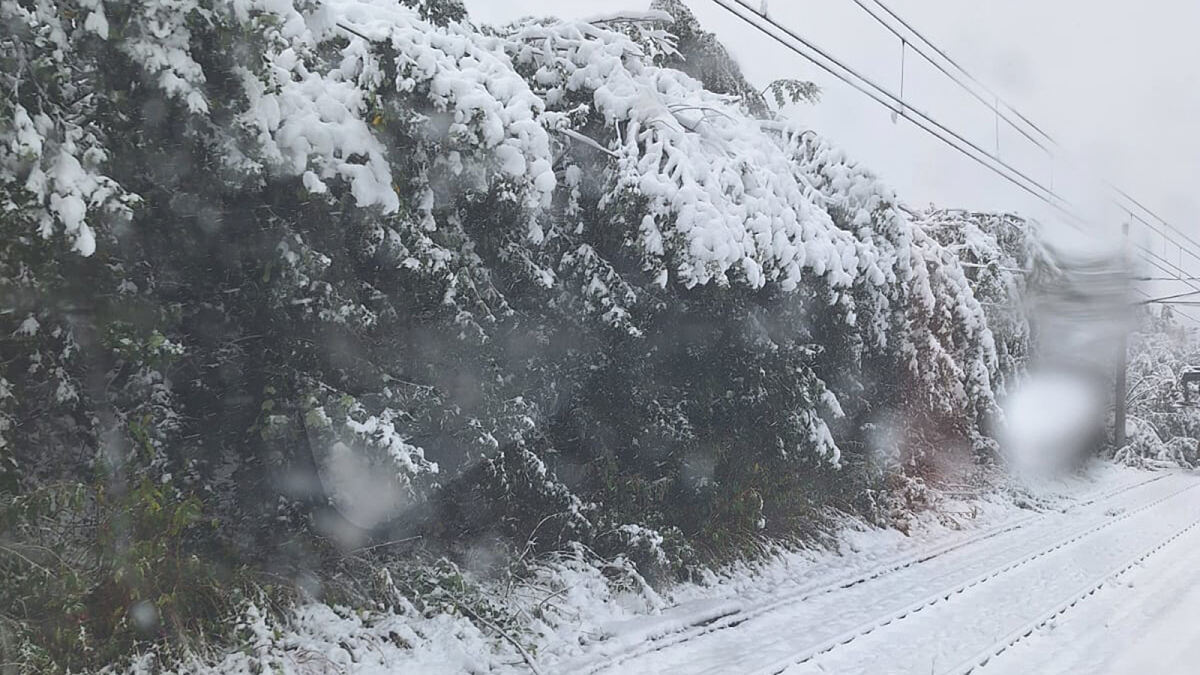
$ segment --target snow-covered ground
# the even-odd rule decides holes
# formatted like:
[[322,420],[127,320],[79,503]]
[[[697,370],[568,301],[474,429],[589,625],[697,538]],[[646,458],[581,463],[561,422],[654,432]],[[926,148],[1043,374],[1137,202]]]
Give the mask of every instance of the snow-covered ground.
[[[481,625],[458,613],[426,615],[411,609],[374,616],[317,603],[302,610],[287,626],[270,625],[262,615],[248,616],[245,628],[255,635],[253,651],[227,655],[216,671],[255,673],[254,663],[267,663],[283,673],[537,673],[541,674],[742,673],[805,675],[816,673],[1191,673],[1200,651],[1200,475],[1177,470],[1146,471],[1101,464],[1082,477],[961,501],[947,500],[913,524],[909,533],[850,525],[838,535],[841,550],[783,552],[764,564],[733,567],[702,582],[678,585],[661,595],[643,586],[616,592],[595,564],[564,557],[517,587],[492,589],[528,621],[516,634],[525,652],[495,625]],[[213,672],[195,663],[181,672]],[[139,672],[159,672],[149,660]]]
[[985,675],[997,673],[1091,673],[1095,675],[1189,673],[1200,672],[1200,528],[1193,528],[1157,553],[1134,565],[1123,574],[1112,576],[1087,599],[1041,626],[1037,630],[977,671]]
[[847,533],[845,551],[821,555],[792,554],[758,570],[737,570],[711,584],[677,589],[674,605],[653,616],[635,617],[603,627],[602,638],[559,659],[560,645],[546,645],[542,668],[551,673],[932,673],[1127,672],[1189,672],[1190,657],[1200,654],[1186,639],[1200,633],[1186,617],[1200,613],[1200,590],[1187,591],[1200,572],[1200,476],[1179,472],[1141,472],[1102,466],[1087,479],[1033,489],[1038,510],[1023,509],[1003,500],[974,502],[974,519],[957,530],[934,518],[920,524],[910,536],[876,530]]

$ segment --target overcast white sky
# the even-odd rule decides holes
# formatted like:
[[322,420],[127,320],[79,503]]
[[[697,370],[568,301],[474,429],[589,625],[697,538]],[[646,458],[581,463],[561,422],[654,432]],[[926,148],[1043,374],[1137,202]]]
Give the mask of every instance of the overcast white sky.
[[[1200,24],[1200,3],[1184,0],[1053,0],[887,0],[887,4],[1086,163],[1095,168],[1199,241],[1197,210],[1200,203],[1200,43],[1194,35]],[[894,124],[886,110],[737,19],[710,0],[685,0],[708,30],[715,32],[741,63],[751,81],[760,86],[783,76],[817,81],[825,90],[821,104],[793,113],[876,170],[914,206],[928,204],[1014,211],[1048,220],[1051,216],[1034,199],[901,120]],[[899,40],[873,21],[851,0],[770,0],[769,16],[796,30],[889,88],[899,87]],[[910,52],[907,62],[906,98],[989,149],[994,145],[994,123],[991,115]],[[465,0],[475,22],[503,22],[529,14],[580,18],[621,9],[646,9],[650,0]],[[1001,132],[1001,155],[1031,175],[1047,181],[1053,169],[1056,187],[1068,191],[1069,173],[1060,160],[1053,164],[1014,132]],[[1200,262],[1183,257],[1184,268],[1200,273]],[[1085,209],[1083,192],[1071,193]],[[1177,262],[1178,252],[1170,246],[1167,256]],[[1143,240],[1162,251],[1163,241]],[[1111,213],[1106,226],[1116,229]]]

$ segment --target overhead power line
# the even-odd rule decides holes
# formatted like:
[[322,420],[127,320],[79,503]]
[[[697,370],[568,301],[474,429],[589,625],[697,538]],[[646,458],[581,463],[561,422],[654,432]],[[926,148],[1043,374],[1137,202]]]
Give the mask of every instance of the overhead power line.
[[1143,254],[1147,262],[1159,270],[1167,274],[1175,274],[1176,276],[1171,280],[1180,282],[1195,290],[1200,290],[1200,287],[1193,281],[1191,277],[1185,277],[1186,271],[1181,268],[1177,265],[1165,259],[1153,252],[1139,245],[1139,248]]
[[[882,2],[875,2],[880,8],[903,26],[912,36],[906,35],[882,17],[863,0],[851,0],[869,15],[929,63],[955,82],[973,97],[1002,119],[1012,128],[1049,155],[1053,155],[1053,150],[1045,145],[1047,141],[1054,145],[1058,145],[1049,135],[1006,102],[996,93],[969,73],[952,58]],[[946,63],[967,77],[987,95],[986,97],[973,87],[967,86],[947,67]],[[919,47],[921,41],[935,52],[942,60],[935,59]],[[1005,108],[1017,116],[1023,124],[1019,124],[1009,118],[1001,108]],[[916,37],[919,42],[914,42],[910,37]]]
[[[849,66],[797,32],[758,12],[744,0],[712,0],[717,4],[754,28],[858,91],[960,153],[968,157],[1049,206],[1064,216],[1071,226],[1086,234],[1083,226],[1087,221],[1069,209],[1069,203],[1052,189],[1014,167],[996,155],[988,152],[927,113],[912,106],[908,101]],[[1200,287],[1191,278],[1191,274],[1140,244],[1135,247],[1151,265],[1191,288],[1200,291]],[[1125,212],[1165,237],[1164,233],[1126,208]],[[1200,254],[1171,239],[1182,250],[1188,250],[1188,254],[1200,261]],[[1199,319],[1180,313],[1198,323]]]
[[1004,106],[1032,129],[1056,145],[1058,144],[1051,136],[1018,110],[1002,99],[998,94],[968,71],[947,53],[926,37],[918,30],[894,11],[881,0],[873,0],[877,5],[909,31],[932,49],[943,59]]
[[1013,184],[1056,209],[1063,210],[1065,201],[1035,179],[966,138],[929,114],[915,107],[895,93],[849,66],[795,31],[761,15],[744,0],[712,0],[717,4],[782,45],[836,77],[897,115],[904,118],[939,140],[998,174]]
[[[1200,293],[1200,291],[1188,291],[1190,292],[1181,293],[1155,298],[1150,298],[1142,302],[1142,304],[1147,304],[1156,303],[1165,304],[1170,301],[1185,297],[1194,296]],[[1191,303],[1171,303],[1174,304],[1193,304]]]
[[[1037,147],[1052,157],[1065,154],[1057,139],[989,87],[918,29],[881,0],[851,0],[873,19],[915,51],[924,59]],[[1189,254],[1200,262],[1199,242],[1151,209],[1127,191],[1109,180],[1100,178],[1103,185],[1134,207],[1121,206],[1130,216]],[[1191,247],[1185,246],[1135,212],[1139,210],[1186,241]],[[870,5],[876,6],[892,19],[886,19]],[[955,70],[972,83],[965,82],[950,69]],[[980,94],[979,90],[983,91],[991,101]]]
[[[1171,302],[1165,302],[1160,304],[1168,305],[1169,304],[1174,312],[1189,319],[1198,324],[1200,324],[1200,319],[1193,315],[1179,308],[1177,303]],[[1141,289],[1136,289],[1139,293],[1148,298],[1152,298],[1152,295]]]
[[[973,160],[1051,207],[1065,217],[1072,226],[1081,231],[1086,220],[1076,214],[1068,207],[1069,203],[1052,189],[966,138],[929,114],[915,107],[895,93],[848,65],[797,32],[759,13],[744,0],[712,0],[717,4],[751,26],[855,89],[950,147]],[[1155,257],[1180,271],[1178,266],[1158,256],[1139,243],[1136,247],[1146,255]],[[1156,267],[1170,275],[1174,272],[1155,262]],[[1200,254],[1189,250],[1189,254],[1200,261]],[[1183,282],[1200,290],[1186,279],[1180,278]],[[1137,218],[1152,228],[1144,219]]]

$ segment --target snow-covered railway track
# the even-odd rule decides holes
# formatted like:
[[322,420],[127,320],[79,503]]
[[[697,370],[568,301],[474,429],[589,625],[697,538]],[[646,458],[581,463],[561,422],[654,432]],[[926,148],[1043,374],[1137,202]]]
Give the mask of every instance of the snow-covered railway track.
[[1148,478],[1140,479],[1112,489],[1099,491],[1099,494],[1093,495],[1069,507],[1068,511],[1086,507],[1099,501],[1103,501],[1129,491],[1161,480],[1170,475],[1166,473],[1157,473]]
[[672,633],[639,645],[634,649],[612,654],[602,662],[587,665],[573,664],[560,672],[578,672],[590,675],[614,668],[630,660],[685,643],[711,633],[736,626],[747,621],[785,606],[803,602],[878,579],[888,574],[912,567],[949,553],[1016,530],[1042,518],[1042,514],[1036,514],[991,528],[972,537],[914,556],[908,556],[892,561],[866,572],[861,572],[836,581],[817,584],[801,590],[785,594],[768,603],[732,612],[711,619],[685,630]]
[[1178,496],[1200,486],[1200,481],[1192,483],[1132,510],[1126,511],[1104,522],[1068,536],[1051,545],[1007,563],[950,588],[930,595],[884,617],[866,622],[812,647],[808,647],[765,667],[752,671],[758,675],[776,675],[795,665],[799,665],[897,622],[901,621],[941,602],[947,602],[972,588],[995,579],[1095,535],[1117,524],[1158,507]]
[[[702,623],[646,641],[635,646],[605,654],[603,660],[588,662],[575,661],[564,665],[560,672],[598,673],[604,671],[613,671],[623,663],[696,640],[712,633],[731,628],[790,605],[794,605],[873,581],[1026,527],[1047,517],[1047,513],[1039,513],[994,527],[962,540],[916,555],[903,556],[868,570],[828,583],[818,584],[784,595],[764,604],[739,609],[711,617]],[[1169,474],[1160,473],[1096,493],[1071,505],[1061,512],[1075,511],[1162,480]],[[1038,553],[1044,555],[1082,537],[1150,508],[1184,490],[1180,490],[1105,522],[1081,535],[1075,534]],[[839,639],[848,641],[850,635],[841,635]],[[833,646],[842,643],[835,640]],[[972,583],[982,583],[977,579]]]
[[986,647],[948,670],[944,671],[944,675],[967,675],[986,665],[993,659],[1071,609],[1090,596],[1094,595],[1108,584],[1130,571],[1198,527],[1200,527],[1200,517],[1186,526],[1160,541],[1150,548],[1142,551],[1102,574],[1098,575],[1061,601],[1049,611],[1015,629],[999,640]]

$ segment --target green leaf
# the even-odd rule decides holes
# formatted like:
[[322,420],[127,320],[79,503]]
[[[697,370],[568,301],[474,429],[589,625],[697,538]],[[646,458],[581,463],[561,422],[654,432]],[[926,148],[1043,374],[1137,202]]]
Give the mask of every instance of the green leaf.
[[777,107],[781,108],[788,104],[807,103],[814,104],[819,101],[821,90],[815,83],[793,79],[786,78],[776,80],[769,84],[764,92],[772,97],[776,103]]

